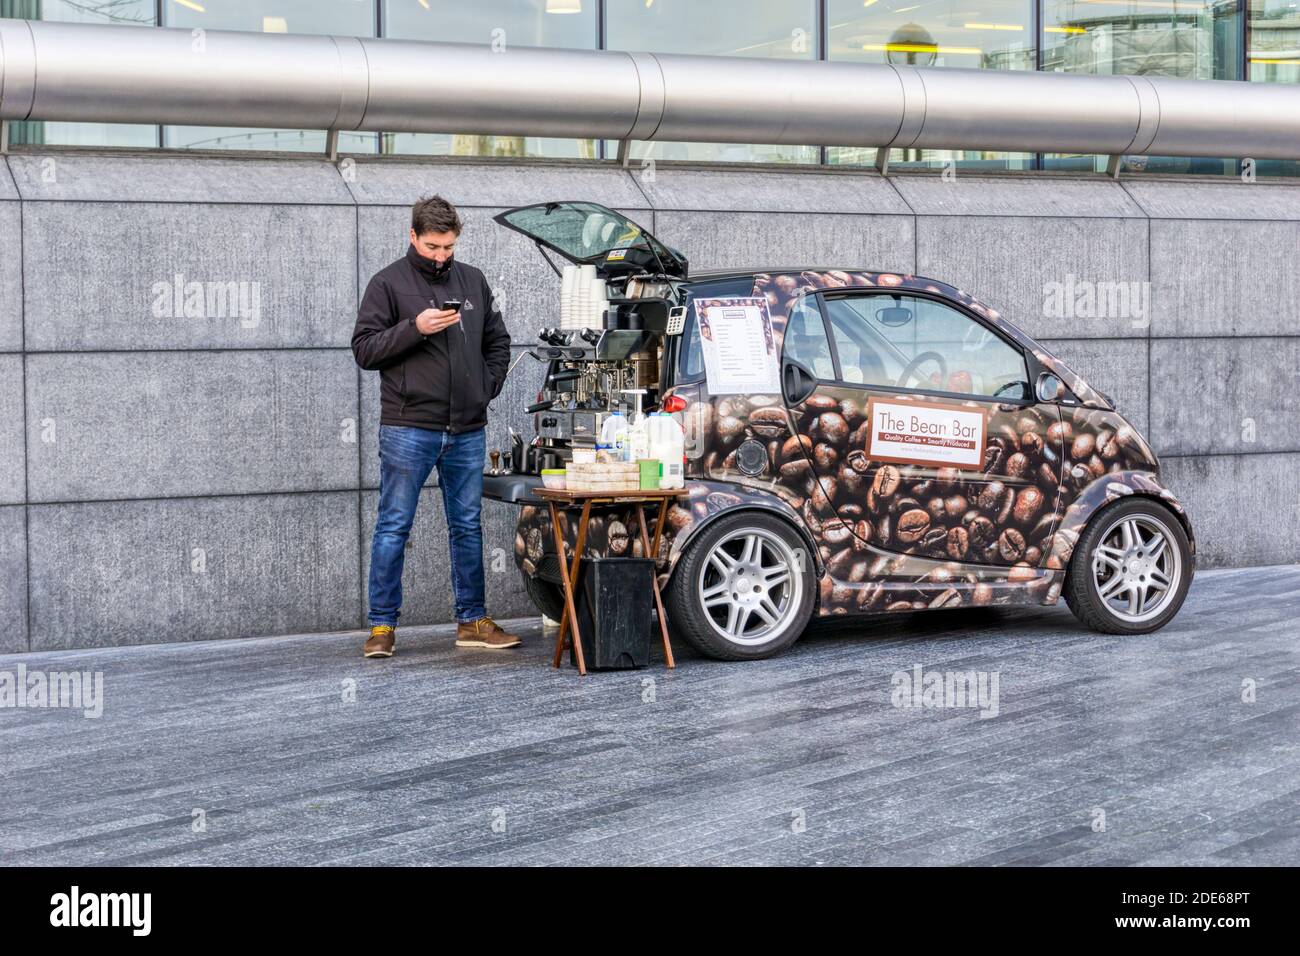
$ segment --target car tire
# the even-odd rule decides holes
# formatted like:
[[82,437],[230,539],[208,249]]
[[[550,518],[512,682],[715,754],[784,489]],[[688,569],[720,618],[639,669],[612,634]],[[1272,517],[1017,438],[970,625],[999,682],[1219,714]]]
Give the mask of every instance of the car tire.
[[555,621],[561,620],[565,606],[565,600],[562,585],[555,584],[521,571],[523,578],[525,591],[532,602],[541,614]]
[[760,512],[746,511],[718,519],[705,527],[687,547],[676,566],[667,596],[667,613],[674,630],[705,656],[721,660],[752,660],[772,657],[799,639],[813,611],[817,591],[815,564],[800,533],[785,520]]
[[1090,629],[1109,634],[1144,634],[1160,629],[1176,615],[1186,596],[1192,574],[1192,558],[1186,533],[1179,519],[1167,508],[1151,498],[1131,496],[1110,505],[1094,516],[1077,543],[1067,573],[1063,594],[1073,614]]

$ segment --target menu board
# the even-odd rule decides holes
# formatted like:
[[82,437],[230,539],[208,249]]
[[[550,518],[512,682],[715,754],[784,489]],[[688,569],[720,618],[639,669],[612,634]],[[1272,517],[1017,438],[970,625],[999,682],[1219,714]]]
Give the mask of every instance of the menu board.
[[731,297],[696,300],[695,305],[709,394],[761,393],[778,394],[780,387],[776,347],[766,300],[762,297]]

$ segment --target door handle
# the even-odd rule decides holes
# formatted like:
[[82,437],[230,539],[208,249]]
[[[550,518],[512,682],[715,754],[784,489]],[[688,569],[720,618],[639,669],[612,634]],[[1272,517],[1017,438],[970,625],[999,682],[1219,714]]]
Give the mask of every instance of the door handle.
[[796,405],[801,404],[816,390],[817,379],[807,367],[794,360],[787,360],[783,366],[782,383],[788,405]]

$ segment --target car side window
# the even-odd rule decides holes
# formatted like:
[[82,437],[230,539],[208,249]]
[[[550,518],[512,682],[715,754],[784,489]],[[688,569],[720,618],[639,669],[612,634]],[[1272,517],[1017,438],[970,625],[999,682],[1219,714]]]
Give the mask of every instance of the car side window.
[[844,381],[867,385],[932,390],[989,397],[1026,398],[1028,375],[1022,353],[979,322],[947,304],[927,298],[903,294],[876,294],[859,296],[827,297],[826,306]]
[[828,314],[840,363],[840,373],[842,380],[856,384],[878,384],[895,379],[896,375],[891,377],[888,370],[896,364],[901,371],[901,363],[892,362],[883,342],[872,343],[871,337],[858,328],[862,322],[855,311],[838,309],[828,303]]
[[691,320],[684,335],[679,363],[679,379],[685,381],[691,380],[703,374],[704,368],[703,354],[701,348],[699,326],[697,322]]
[[817,298],[810,295],[797,297],[791,307],[783,338],[783,360],[795,360],[806,366],[818,379],[835,380],[836,374],[832,353]]

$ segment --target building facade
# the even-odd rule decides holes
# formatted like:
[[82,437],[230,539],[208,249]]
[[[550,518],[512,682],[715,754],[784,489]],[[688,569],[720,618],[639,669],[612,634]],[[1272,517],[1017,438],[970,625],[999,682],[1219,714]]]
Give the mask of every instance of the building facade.
[[[487,44],[910,64],[921,66],[1143,75],[1285,83],[1300,83],[1300,8],[1294,0],[709,0],[481,0],[472,4],[440,0],[0,0],[0,16],[137,26],[327,34]],[[13,130],[17,142],[52,145],[103,145],[182,148],[323,151],[323,131],[26,122]],[[592,159],[613,156],[614,144],[592,140],[379,132],[343,134],[339,148],[352,153],[527,156]],[[847,165],[871,163],[874,151],[843,147],[655,143],[634,145],[633,157],[711,162],[730,161]],[[897,149],[893,164],[959,164],[964,167],[1085,170],[1099,168],[1096,156]],[[1239,158],[1144,157],[1129,161],[1128,171],[1236,174]],[[1259,174],[1297,175],[1297,163],[1270,161],[1257,164]],[[437,66],[430,66],[430,83],[437,83]]]

